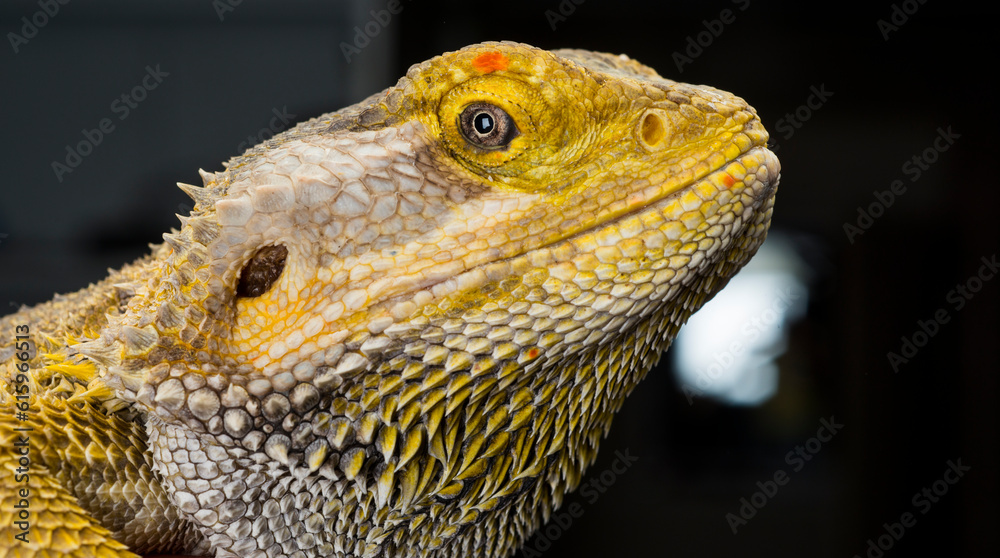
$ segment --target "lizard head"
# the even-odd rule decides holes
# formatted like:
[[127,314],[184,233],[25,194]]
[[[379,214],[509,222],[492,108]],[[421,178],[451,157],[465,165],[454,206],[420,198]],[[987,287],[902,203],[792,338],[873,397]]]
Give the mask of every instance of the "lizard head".
[[[449,53],[412,67],[397,85],[349,108],[303,123],[231,160],[223,173],[204,173],[204,188],[184,187],[197,201],[194,211],[157,251],[146,283],[96,340],[79,349],[109,365],[106,381],[148,415],[151,448],[181,510],[223,549],[254,550],[295,540],[296,548],[331,548],[348,540],[361,556],[391,547],[429,553],[468,541],[474,532],[497,533],[495,553],[521,540],[579,481],[621,400],[663,352],[678,327],[751,257],[767,232],[779,168],[757,114],[742,99],[714,88],[677,83],[626,57],[571,50],[549,52],[514,43],[486,43]],[[283,512],[287,537],[250,530],[262,507]]]

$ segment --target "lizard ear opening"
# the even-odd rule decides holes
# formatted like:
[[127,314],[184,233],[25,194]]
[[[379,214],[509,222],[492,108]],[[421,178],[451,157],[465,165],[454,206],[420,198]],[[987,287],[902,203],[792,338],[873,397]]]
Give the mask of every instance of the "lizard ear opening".
[[269,290],[273,284],[280,276],[284,268],[288,252],[286,247],[282,245],[264,247],[258,250],[242,269],[239,275],[239,281],[236,291],[238,297],[249,298],[260,296]]

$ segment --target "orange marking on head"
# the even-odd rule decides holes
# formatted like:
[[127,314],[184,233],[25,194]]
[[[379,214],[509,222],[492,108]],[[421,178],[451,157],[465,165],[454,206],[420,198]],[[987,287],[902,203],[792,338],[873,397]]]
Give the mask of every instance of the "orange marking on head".
[[541,351],[537,348],[530,348],[528,352],[528,357],[533,359],[537,357]]
[[734,178],[728,174],[724,174],[722,177],[723,182],[727,188],[731,188],[735,183],[736,182]]
[[483,73],[490,73],[499,70],[506,70],[509,65],[509,60],[505,55],[498,51],[492,51],[481,54],[472,61],[472,67]]

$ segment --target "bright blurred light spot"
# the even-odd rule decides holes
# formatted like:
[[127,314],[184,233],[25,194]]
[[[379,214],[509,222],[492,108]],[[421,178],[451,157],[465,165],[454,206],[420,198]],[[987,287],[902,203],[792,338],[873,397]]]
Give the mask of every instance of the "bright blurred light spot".
[[776,393],[778,384],[778,368],[774,361],[787,347],[787,326],[796,321],[805,313],[808,291],[804,276],[803,265],[788,241],[772,234],[742,271],[733,278],[725,288],[691,318],[675,340],[671,351],[675,369],[682,391],[689,397],[711,397],[732,405],[758,406]]

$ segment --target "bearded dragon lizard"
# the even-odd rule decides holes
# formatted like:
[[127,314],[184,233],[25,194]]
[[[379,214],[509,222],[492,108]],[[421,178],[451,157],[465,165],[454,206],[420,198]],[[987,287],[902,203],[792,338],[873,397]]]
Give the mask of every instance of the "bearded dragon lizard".
[[579,483],[624,399],[665,350],[680,326],[750,258],[766,237],[780,168],[756,111],[739,97],[710,87],[675,83],[627,57],[576,50],[546,51],[516,43],[483,43],[414,65],[396,85],[353,106],[309,120],[231,159],[222,173],[202,172],[204,186],[180,185],[197,203],[151,253],[92,286],[0,319],[0,546],[8,556],[124,557],[160,553],[253,557],[503,557],[514,552]]

